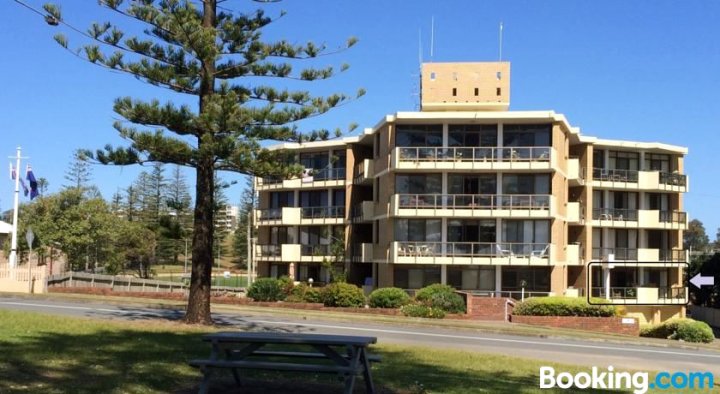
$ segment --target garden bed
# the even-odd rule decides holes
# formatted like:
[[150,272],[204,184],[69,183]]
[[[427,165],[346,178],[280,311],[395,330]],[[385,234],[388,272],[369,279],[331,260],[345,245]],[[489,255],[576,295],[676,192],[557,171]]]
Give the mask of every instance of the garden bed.
[[634,318],[614,317],[595,317],[573,316],[540,316],[512,315],[510,320],[515,323],[560,328],[576,329],[611,334],[616,334],[634,336],[639,336],[640,333],[638,320]]

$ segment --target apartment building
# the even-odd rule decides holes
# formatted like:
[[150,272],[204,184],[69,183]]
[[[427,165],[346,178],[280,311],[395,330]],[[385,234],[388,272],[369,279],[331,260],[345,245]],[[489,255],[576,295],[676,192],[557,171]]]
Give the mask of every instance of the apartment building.
[[[688,257],[682,246],[682,231],[688,226],[682,198],[689,185],[682,164],[687,148],[657,143],[608,140],[582,135],[563,115],[550,111],[510,111],[510,64],[506,62],[484,63],[427,63],[422,66],[421,111],[390,114],[360,135],[339,140],[279,145],[272,148],[296,150],[298,160],[307,170],[296,179],[254,179],[259,196],[257,260],[259,276],[289,275],[300,281],[327,282],[329,261],[343,266],[352,282],[380,287],[393,286],[414,290],[436,282],[452,285],[458,289],[488,296],[540,296],[545,295],[590,296],[622,306],[646,323],[684,315],[687,296],[683,273]],[[344,258],[337,259],[337,245],[344,247]]]

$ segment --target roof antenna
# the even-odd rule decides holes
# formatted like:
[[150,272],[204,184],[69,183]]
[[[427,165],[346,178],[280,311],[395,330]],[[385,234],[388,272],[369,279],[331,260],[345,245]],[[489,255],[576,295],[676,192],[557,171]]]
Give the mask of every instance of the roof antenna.
[[433,61],[434,51],[434,16],[432,16],[431,19],[431,33],[430,52],[430,56],[431,62]]
[[503,35],[503,24],[501,20],[499,27],[499,62],[503,61],[502,60],[502,55]]

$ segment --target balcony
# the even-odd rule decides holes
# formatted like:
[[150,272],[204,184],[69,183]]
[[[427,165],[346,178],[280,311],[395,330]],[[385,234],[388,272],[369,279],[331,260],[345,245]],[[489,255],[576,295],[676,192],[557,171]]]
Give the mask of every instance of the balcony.
[[528,243],[492,243],[470,242],[406,242],[394,241],[391,247],[391,262],[398,264],[453,264],[476,265],[550,265],[554,251],[554,245],[550,244]]
[[566,222],[574,224],[584,224],[584,208],[582,204],[578,202],[568,202],[566,209]]
[[634,228],[638,227],[638,209],[607,208],[594,208],[592,211],[593,226],[616,227],[634,227]]
[[639,287],[610,287],[610,297],[606,295],[607,289],[604,287],[593,287],[591,290],[591,297],[608,299],[613,304],[629,305],[636,304],[686,305],[688,301],[688,291],[687,287],[673,286],[657,287],[641,286]]
[[566,247],[566,263],[569,265],[584,265],[584,251],[583,247],[579,244],[575,243],[576,244],[568,244]]
[[594,208],[592,216],[594,226],[618,228],[640,228],[657,229],[684,230],[687,226],[687,216],[685,212],[677,211],[644,210],[630,209],[608,208]]
[[315,245],[299,245],[300,249],[300,257],[298,261],[303,262],[317,262],[330,261],[334,259],[332,245],[328,244],[317,244]]
[[353,219],[357,222],[370,222],[374,220],[375,214],[375,203],[372,201],[364,201],[355,205],[353,209]]
[[262,178],[254,178],[255,186],[256,190],[260,191],[308,188],[324,188],[341,186],[345,186],[346,168],[331,168],[318,170],[310,169],[306,170],[301,177],[290,179],[282,179],[270,177]]
[[257,245],[255,258],[259,261],[292,262],[300,261],[300,244],[284,244],[280,245],[268,244],[266,245]]
[[552,218],[555,213],[555,197],[551,195],[499,195],[491,194],[485,195],[445,194],[397,194],[392,196],[391,203],[391,215],[401,217],[466,217],[471,218],[475,217],[526,218]]
[[374,258],[374,243],[359,243],[354,245],[353,249],[352,262],[372,262]]
[[614,261],[634,261],[646,263],[658,263],[658,266],[676,265],[678,263],[686,263],[688,261],[688,252],[684,250],[678,249],[639,248],[621,248],[600,247],[592,249],[592,259],[595,261],[609,261],[612,254]]
[[567,176],[570,186],[581,186],[585,184],[585,168],[580,167],[580,158],[569,158],[568,161]]
[[611,169],[593,168],[593,184],[595,187],[619,189],[635,190],[639,189],[653,191],[688,192],[688,183],[686,175],[675,173],[667,173],[656,171],[643,171],[631,170]]
[[300,224],[304,225],[321,224],[341,224],[344,222],[345,212],[345,206],[320,206],[318,207],[304,207],[298,208],[300,211]]
[[549,170],[555,166],[556,158],[556,151],[551,147],[505,147],[501,148],[491,147],[395,147],[392,152],[391,159],[391,168],[399,170],[531,170]]
[[353,182],[353,184],[358,185],[371,185],[374,175],[374,161],[371,159],[364,159],[358,163],[355,167]]

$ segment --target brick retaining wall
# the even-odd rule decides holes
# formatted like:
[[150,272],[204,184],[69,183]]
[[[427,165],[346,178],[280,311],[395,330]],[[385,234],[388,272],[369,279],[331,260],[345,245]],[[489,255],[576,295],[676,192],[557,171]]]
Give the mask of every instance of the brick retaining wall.
[[617,334],[635,336],[639,336],[639,324],[637,319],[633,318],[611,317],[589,317],[567,316],[530,316],[512,315],[510,320],[514,323],[543,326],[561,328],[577,329],[581,330],[598,332],[610,334]]

